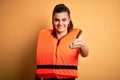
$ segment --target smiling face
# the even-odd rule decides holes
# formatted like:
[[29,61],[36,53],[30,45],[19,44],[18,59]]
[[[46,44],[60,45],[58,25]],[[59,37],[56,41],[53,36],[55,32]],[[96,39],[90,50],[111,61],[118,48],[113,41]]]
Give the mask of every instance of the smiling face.
[[67,33],[68,23],[69,25],[70,19],[67,12],[61,12],[59,13],[55,13],[53,17],[53,25],[56,31],[56,33]]

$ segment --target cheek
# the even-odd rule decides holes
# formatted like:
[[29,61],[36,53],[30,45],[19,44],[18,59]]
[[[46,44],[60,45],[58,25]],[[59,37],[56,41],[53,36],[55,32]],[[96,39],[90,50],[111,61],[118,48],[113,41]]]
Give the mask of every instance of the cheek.
[[53,23],[54,27],[58,26],[57,25],[57,23]]

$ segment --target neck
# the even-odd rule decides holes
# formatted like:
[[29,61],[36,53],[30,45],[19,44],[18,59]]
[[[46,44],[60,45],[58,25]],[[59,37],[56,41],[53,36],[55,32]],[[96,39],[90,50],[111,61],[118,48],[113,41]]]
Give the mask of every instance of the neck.
[[67,33],[67,31],[60,33],[56,32],[56,35],[58,39],[59,39],[66,35]]

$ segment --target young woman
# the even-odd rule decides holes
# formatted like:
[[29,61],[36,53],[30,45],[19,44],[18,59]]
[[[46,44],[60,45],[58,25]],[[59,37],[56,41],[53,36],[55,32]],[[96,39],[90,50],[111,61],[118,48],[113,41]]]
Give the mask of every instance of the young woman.
[[88,48],[87,46],[80,35],[82,31],[79,29],[75,29],[73,28],[73,24],[71,20],[70,13],[70,11],[68,7],[67,7],[63,4],[59,4],[57,5],[56,5],[53,11],[52,20],[53,26],[53,30],[45,29],[41,31],[40,30],[38,41],[37,48],[36,59],[37,67],[36,74],[38,78],[43,78],[43,80],[74,80],[78,77],[77,74],[78,56],[80,53],[82,57],[87,57],[88,55]]

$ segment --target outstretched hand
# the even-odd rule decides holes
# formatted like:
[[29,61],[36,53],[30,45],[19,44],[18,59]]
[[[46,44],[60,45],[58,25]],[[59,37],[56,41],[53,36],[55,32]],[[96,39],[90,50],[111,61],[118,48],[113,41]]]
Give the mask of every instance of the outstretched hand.
[[87,57],[89,49],[88,48],[88,47],[81,37],[80,35],[80,37],[74,40],[75,41],[68,46],[72,49],[78,49],[76,48],[80,49],[81,53],[81,54],[83,57]]
[[81,37],[77,39],[75,39],[73,43],[71,43],[69,47],[72,49],[80,48],[84,46],[85,44],[82,39]]

